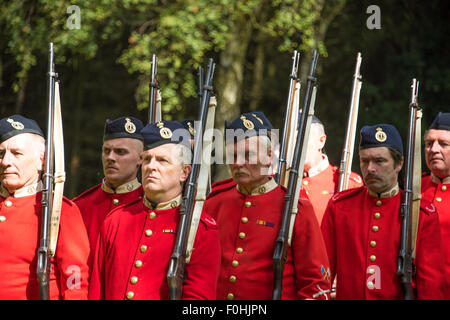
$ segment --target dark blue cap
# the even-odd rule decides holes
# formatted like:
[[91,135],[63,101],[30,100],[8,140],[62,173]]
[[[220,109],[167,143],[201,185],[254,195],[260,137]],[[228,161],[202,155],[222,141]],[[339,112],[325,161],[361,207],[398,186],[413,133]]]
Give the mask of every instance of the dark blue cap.
[[105,124],[103,141],[119,138],[132,138],[137,139],[143,141],[143,138],[140,132],[143,127],[142,121],[138,119],[131,116],[122,117],[112,120],[107,119]]
[[403,155],[403,149],[402,140],[400,135],[398,131],[394,126],[387,124],[378,124],[371,126],[365,126],[361,129],[360,134],[360,143],[359,148],[362,149],[377,147],[390,147],[398,151]]
[[439,112],[438,114],[430,126],[429,129],[444,130],[450,130],[450,113],[445,113]]
[[185,119],[180,122],[183,126],[186,130],[187,129],[191,136],[191,138],[194,138],[195,134],[194,124],[194,120],[190,119]]
[[16,135],[24,133],[31,133],[39,135],[45,138],[43,133],[37,122],[31,119],[24,117],[20,115],[11,115],[13,116],[6,117],[0,120],[0,143]]
[[252,112],[243,113],[231,122],[225,120],[225,133],[227,133],[227,130],[234,130],[235,135],[234,135],[237,139],[237,141],[253,136],[266,135],[270,138],[270,132],[274,128],[263,112],[257,111]]
[[187,129],[178,121],[159,121],[161,122],[147,124],[141,131],[144,141],[144,150],[148,150],[162,145],[171,143],[176,144],[182,144],[190,149],[191,147],[190,140],[191,136]]

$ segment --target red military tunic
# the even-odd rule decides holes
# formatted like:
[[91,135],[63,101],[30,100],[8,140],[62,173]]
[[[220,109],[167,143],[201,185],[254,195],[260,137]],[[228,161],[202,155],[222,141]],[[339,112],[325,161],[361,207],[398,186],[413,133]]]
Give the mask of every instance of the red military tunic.
[[80,209],[88,235],[91,249],[91,253],[89,259],[89,265],[91,266],[97,240],[97,238],[106,215],[117,206],[130,203],[142,196],[143,192],[141,185],[137,179],[113,189],[109,187],[104,179],[102,183],[84,192],[75,198],[73,200]]
[[[327,248],[331,269],[332,279],[337,275],[336,299],[354,300],[371,299],[403,299],[403,291],[397,274],[397,257],[399,252],[401,221],[399,214],[400,210],[402,192],[397,187],[378,198],[369,194],[367,187],[361,187],[337,193],[330,201],[324,216],[321,228]],[[415,285],[415,294],[418,299],[441,299],[445,288],[444,267],[438,217],[435,206],[422,199],[419,220],[415,264],[416,268]]]
[[[37,272],[37,252],[40,245],[40,223],[42,212],[42,182],[17,190],[13,195],[9,195],[8,191],[1,186],[0,193],[0,299],[16,300],[31,299],[40,299]],[[64,198],[62,205],[58,241],[55,255],[51,260],[51,270],[49,284],[50,299],[86,299],[88,291],[88,270],[87,261],[89,253],[89,245],[87,236],[79,210],[73,202]]]
[[450,300],[450,177],[441,180],[432,174],[422,178],[422,197],[427,200],[433,203],[436,208],[438,213],[443,247],[445,258],[445,266],[447,282],[447,292],[445,298]]
[[[306,172],[304,172],[304,176],[302,180],[302,186],[306,191],[306,193],[312,204],[320,226],[329,200],[337,190],[339,185],[339,168],[330,164],[326,155],[322,155],[323,158],[321,162]],[[361,178],[357,173],[351,172],[348,184],[348,189],[362,186],[363,182]]]
[[[141,300],[146,299],[156,300],[169,298],[167,281],[166,277],[170,258],[173,250],[179,219],[179,205],[181,196],[172,201],[158,205],[154,210],[148,201],[140,199],[112,211],[105,220],[99,235],[89,292],[89,299],[137,299]],[[190,263],[186,265],[186,278],[183,286],[182,299],[215,299],[218,272],[220,265],[220,250],[217,226],[213,219],[203,215],[199,224],[193,251]]]
[[[278,186],[272,179],[267,183],[253,190],[251,194],[245,194],[238,190],[237,185],[230,180],[213,184],[211,192],[204,205],[204,211],[215,218],[218,222],[222,253],[222,264],[220,272],[217,294],[217,299],[245,299],[268,300],[272,299],[273,287],[273,258],[275,242],[279,232],[284,202],[285,190]],[[293,235],[292,245],[288,250],[288,259],[284,270],[282,299],[327,299],[330,291],[330,283],[328,261],[326,251],[321,233],[311,205],[308,200],[304,198],[299,201],[299,213],[296,219]]]

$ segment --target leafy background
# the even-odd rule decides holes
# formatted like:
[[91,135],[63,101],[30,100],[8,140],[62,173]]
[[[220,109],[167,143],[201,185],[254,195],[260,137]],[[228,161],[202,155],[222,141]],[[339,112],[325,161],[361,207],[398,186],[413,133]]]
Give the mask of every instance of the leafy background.
[[[328,136],[326,149],[332,163],[338,165],[344,141],[356,53],[362,53],[361,73],[363,77],[357,130],[366,124],[393,123],[406,138],[411,78],[420,80],[419,103],[424,109],[424,128],[428,125],[439,111],[448,111],[450,82],[448,21],[450,12],[448,1],[432,0],[428,1],[408,0],[390,1],[326,0],[197,0],[151,0],[5,1],[0,2],[0,114],[1,118],[18,113],[36,119],[45,131],[48,44],[51,40],[55,46],[56,67],[61,83],[67,180],[65,194],[72,198],[103,178],[100,157],[104,121],[128,114],[147,120],[149,83],[152,53],[158,56],[158,79],[162,88],[163,119],[197,118],[198,109],[196,69],[201,65],[205,68],[209,57],[217,63],[214,85],[218,100],[216,127],[221,129],[225,119],[231,120],[241,112],[252,110],[262,110],[276,127],[282,127],[288,88],[292,51],[301,50],[301,73],[303,84],[313,48],[318,48],[320,55],[317,72],[319,86],[315,110],[318,117],[324,122]],[[365,24],[370,15],[365,11],[370,4],[379,6],[381,13],[381,29],[369,30]],[[78,5],[81,14],[80,29],[69,29],[66,24],[70,16],[66,9],[71,5]],[[214,166],[214,181],[227,177],[228,173],[224,166]],[[353,160],[353,170],[359,172],[356,154]]]

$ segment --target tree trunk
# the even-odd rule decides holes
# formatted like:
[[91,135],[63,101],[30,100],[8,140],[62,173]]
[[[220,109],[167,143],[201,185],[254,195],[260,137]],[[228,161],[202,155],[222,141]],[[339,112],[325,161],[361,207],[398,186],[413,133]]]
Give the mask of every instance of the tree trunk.
[[[242,91],[244,70],[247,48],[251,38],[252,32],[252,25],[249,19],[244,16],[238,18],[234,25],[234,29],[225,49],[221,54],[215,84],[218,95],[218,104],[215,123],[215,127],[223,133],[225,120],[233,120],[240,112],[240,106],[242,95]],[[216,164],[213,170],[213,182],[224,179],[229,177],[229,172],[226,165]]]

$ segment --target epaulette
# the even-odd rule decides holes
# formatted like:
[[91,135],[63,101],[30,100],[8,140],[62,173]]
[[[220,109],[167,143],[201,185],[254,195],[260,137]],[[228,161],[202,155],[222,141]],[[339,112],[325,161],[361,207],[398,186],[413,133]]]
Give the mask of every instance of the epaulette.
[[212,184],[211,188],[211,192],[208,194],[207,199],[208,199],[214,196],[219,193],[230,189],[236,186],[236,182],[231,178],[223,180],[219,181],[218,181]]
[[342,200],[352,196],[360,192],[364,189],[364,186],[362,186],[358,188],[353,188],[345,190],[335,193],[331,199],[334,202]]
[[202,214],[200,218],[200,221],[202,221],[206,228],[207,229],[211,228],[216,229],[217,229],[217,224],[215,220],[210,216],[206,214]]
[[437,212],[437,210],[433,203],[427,200],[422,198],[420,201],[420,206],[421,210],[430,215],[431,214],[433,214]]
[[99,188],[101,188],[101,184],[102,186],[101,182],[100,184],[96,185],[85,191],[76,197],[71,200],[74,201],[74,202],[78,200],[91,193]]

